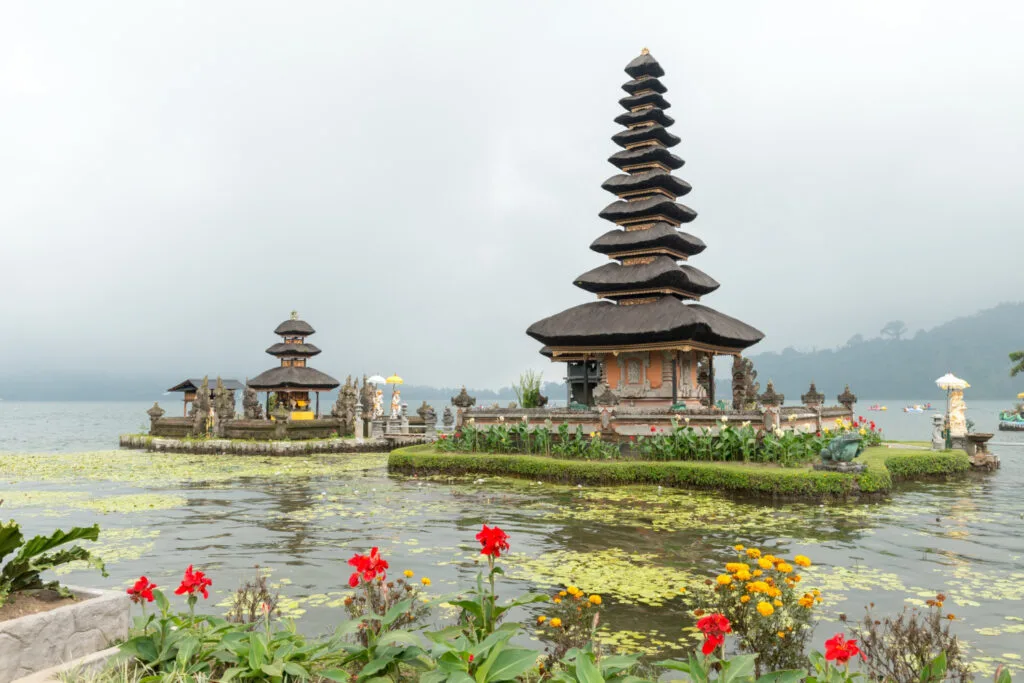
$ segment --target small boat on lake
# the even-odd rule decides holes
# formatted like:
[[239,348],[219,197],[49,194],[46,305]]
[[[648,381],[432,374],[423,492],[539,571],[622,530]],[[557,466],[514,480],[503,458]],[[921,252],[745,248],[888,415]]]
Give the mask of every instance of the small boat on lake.
[[999,420],[998,428],[1002,431],[1024,431],[1024,404],[1020,404],[1013,410],[1000,411]]
[[870,412],[871,411],[887,411],[887,406],[883,406],[878,404],[874,404],[869,407]]

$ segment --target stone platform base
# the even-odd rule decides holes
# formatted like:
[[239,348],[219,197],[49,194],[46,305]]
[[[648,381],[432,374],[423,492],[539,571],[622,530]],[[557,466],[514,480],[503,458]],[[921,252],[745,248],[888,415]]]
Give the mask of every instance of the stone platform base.
[[65,676],[64,680],[71,680],[70,676],[86,676],[103,670],[107,665],[121,650],[117,647],[113,647],[84,656],[64,664],[51,667],[22,678],[17,679],[12,683],[61,683],[61,674]]
[[357,453],[386,452],[391,450],[386,439],[343,438],[296,441],[257,441],[222,439],[183,439],[142,435],[121,435],[120,440],[120,448],[160,452],[215,455],[220,454],[243,455],[276,455],[280,456],[303,455],[322,453]]
[[829,471],[847,474],[858,474],[864,472],[867,468],[866,464],[850,462],[833,462],[831,461],[827,463],[821,462],[813,464],[813,469],[820,471]]
[[76,587],[67,587],[81,600],[49,611],[0,622],[0,683],[6,683],[96,653],[127,637],[130,624],[130,602],[127,593]]
[[989,453],[981,453],[979,452],[969,458],[973,469],[994,471],[1000,468],[1000,463],[999,459],[996,455]]

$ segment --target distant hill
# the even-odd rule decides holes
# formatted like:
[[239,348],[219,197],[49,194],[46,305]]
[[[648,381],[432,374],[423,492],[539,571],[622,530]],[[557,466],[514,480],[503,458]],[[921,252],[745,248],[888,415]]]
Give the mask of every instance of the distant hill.
[[[840,348],[801,353],[791,348],[781,352],[751,355],[763,389],[769,379],[773,380],[776,390],[786,394],[788,402],[797,401],[812,379],[831,402],[847,382],[855,394],[865,398],[935,399],[943,394],[935,385],[934,380],[949,371],[971,383],[969,395],[977,399],[1011,399],[1024,389],[1024,376],[1010,378],[1008,352],[1024,348],[1024,303],[1005,303],[970,316],[958,318],[905,339],[887,338],[862,339],[859,335]],[[726,391],[725,383],[719,383],[719,392]],[[724,368],[718,376],[724,380]]]

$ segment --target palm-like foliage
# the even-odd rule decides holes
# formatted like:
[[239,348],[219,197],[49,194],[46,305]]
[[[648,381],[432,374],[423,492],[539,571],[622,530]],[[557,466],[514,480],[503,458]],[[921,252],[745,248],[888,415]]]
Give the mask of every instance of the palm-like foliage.
[[1009,355],[1010,361],[1015,364],[1011,368],[1010,373],[1011,377],[1015,377],[1020,373],[1024,372],[1024,350],[1012,352]]

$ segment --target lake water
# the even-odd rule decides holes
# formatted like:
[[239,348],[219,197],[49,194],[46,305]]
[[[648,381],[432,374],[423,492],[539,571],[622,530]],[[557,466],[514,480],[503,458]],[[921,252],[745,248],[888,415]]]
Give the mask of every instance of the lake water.
[[[768,504],[704,492],[670,491],[649,487],[573,487],[497,478],[418,479],[387,474],[385,455],[314,458],[199,458],[114,451],[118,433],[140,430],[147,423],[145,403],[0,403],[0,516],[17,518],[29,533],[98,522],[103,530],[98,550],[108,560],[109,585],[124,586],[143,572],[162,586],[174,588],[185,565],[193,562],[213,576],[217,601],[223,601],[258,564],[269,569],[303,630],[321,633],[343,618],[338,605],[347,593],[348,556],[377,544],[396,572],[408,568],[432,579],[435,593],[467,586],[481,566],[474,535],[482,522],[501,525],[512,537],[505,595],[524,590],[555,590],[568,582],[605,596],[610,640],[629,646],[677,650],[691,645],[686,610],[694,607],[677,588],[699,582],[732,557],[731,546],[738,542],[789,557],[801,552],[815,560],[802,585],[821,588],[826,602],[815,645],[838,630],[838,613],[858,617],[871,601],[893,611],[942,591],[950,595],[946,607],[957,615],[954,626],[983,672],[1002,662],[1019,668],[1024,651],[1024,501],[1024,433],[996,433],[993,448],[1004,464],[998,473],[900,489],[885,501],[849,505]],[[888,412],[866,412],[873,399],[858,405],[896,440],[928,440],[930,415],[902,413],[906,401],[876,401],[889,407]],[[1001,402],[968,402],[978,431],[993,431]],[[104,582],[97,574],[76,570],[61,579],[95,585]]]

